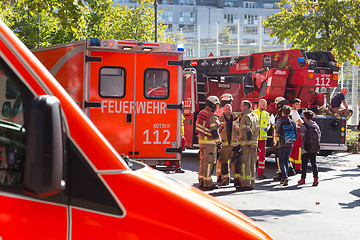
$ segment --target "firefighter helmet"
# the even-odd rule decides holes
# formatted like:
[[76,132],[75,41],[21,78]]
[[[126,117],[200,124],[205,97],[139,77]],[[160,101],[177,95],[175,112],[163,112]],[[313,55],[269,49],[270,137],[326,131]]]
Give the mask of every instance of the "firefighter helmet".
[[209,96],[206,100],[206,105],[208,106],[214,110],[215,110],[217,104],[220,104],[219,98],[216,96]]
[[233,96],[232,95],[228,93],[224,93],[220,98],[221,101],[232,101],[233,100]]
[[280,96],[276,98],[274,102],[275,104],[276,105],[280,103],[280,102],[285,100],[285,98]]

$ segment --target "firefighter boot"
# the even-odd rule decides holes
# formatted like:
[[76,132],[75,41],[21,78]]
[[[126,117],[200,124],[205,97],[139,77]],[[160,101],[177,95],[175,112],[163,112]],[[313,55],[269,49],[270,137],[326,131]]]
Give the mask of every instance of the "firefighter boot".
[[298,185],[299,183],[300,185],[305,184],[305,180],[306,179],[302,178],[298,181]]
[[318,186],[319,183],[318,178],[314,178],[314,181],[312,186]]

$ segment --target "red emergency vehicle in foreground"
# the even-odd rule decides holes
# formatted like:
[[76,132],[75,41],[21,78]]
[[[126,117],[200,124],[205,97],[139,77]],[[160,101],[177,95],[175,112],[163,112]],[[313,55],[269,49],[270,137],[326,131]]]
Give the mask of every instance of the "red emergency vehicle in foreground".
[[[320,92],[321,88],[328,87],[336,87],[338,83],[339,68],[334,58],[330,52],[308,52],[298,49],[257,53],[245,55],[226,56],[188,59],[184,60],[184,77],[185,81],[184,114],[185,119],[184,124],[186,141],[186,146],[190,148],[197,147],[197,138],[194,132],[195,123],[198,112],[204,108],[206,98],[211,95],[220,96],[225,93],[231,93],[234,99],[232,103],[234,112],[240,112],[240,105],[242,100],[250,100],[253,104],[253,108],[256,109],[259,99],[265,99],[268,103],[266,110],[275,115],[277,111],[274,102],[276,97],[282,96],[291,103],[294,98],[301,98],[301,108],[315,108],[324,105],[324,93]],[[346,118],[338,119],[328,115],[317,115],[314,119],[322,129],[321,150],[325,154],[335,150],[346,150]],[[272,139],[268,140],[268,150],[272,145]]]
[[133,40],[120,41],[101,39],[89,39],[85,40],[32,50],[36,56],[69,94],[113,146],[118,153],[127,155],[133,159],[144,162],[150,166],[170,170],[180,169],[181,138],[182,90],[182,68],[181,64],[183,49],[176,44],[164,43],[144,43]]
[[247,217],[197,189],[179,183],[142,163],[120,157],[62,87],[36,58],[0,20],[0,99],[1,103],[0,138],[0,215],[0,239],[50,239],[54,240],[117,239],[219,239],[225,236],[232,239],[271,239],[273,238]]

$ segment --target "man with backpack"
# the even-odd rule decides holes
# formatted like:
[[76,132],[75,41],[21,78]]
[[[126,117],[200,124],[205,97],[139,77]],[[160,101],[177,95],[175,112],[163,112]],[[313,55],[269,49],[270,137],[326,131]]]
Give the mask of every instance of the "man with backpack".
[[282,116],[276,123],[275,131],[276,129],[275,137],[278,144],[279,163],[282,175],[280,183],[287,187],[288,184],[289,159],[293,144],[296,140],[297,136],[296,123],[291,119],[289,117],[291,110],[290,106],[285,105],[282,110]]
[[304,112],[304,123],[300,127],[300,135],[303,140],[302,161],[302,174],[301,178],[298,182],[298,184],[305,184],[306,172],[308,161],[310,160],[312,166],[313,176],[314,177],[313,186],[317,186],[319,182],[318,179],[318,171],[316,161],[316,157],[317,153],[320,149],[320,143],[321,132],[319,126],[312,119],[315,114],[310,110]]

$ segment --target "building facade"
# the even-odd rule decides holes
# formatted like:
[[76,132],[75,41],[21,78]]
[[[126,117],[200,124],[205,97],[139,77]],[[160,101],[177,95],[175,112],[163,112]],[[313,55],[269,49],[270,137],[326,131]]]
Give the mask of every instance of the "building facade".
[[[214,55],[227,55],[231,54],[255,52],[261,50],[266,50],[266,46],[278,45],[275,38],[270,38],[271,29],[265,29],[260,25],[261,21],[279,11],[275,4],[278,0],[256,0],[252,1],[232,0],[158,0],[158,9],[164,11],[159,17],[159,21],[163,20],[168,26],[165,34],[174,34],[176,41],[186,43],[186,57],[202,56],[210,51],[202,49],[207,45],[213,45],[214,49]],[[114,4],[118,4],[133,5],[133,0],[114,0]],[[198,49],[200,44],[201,50]]]

